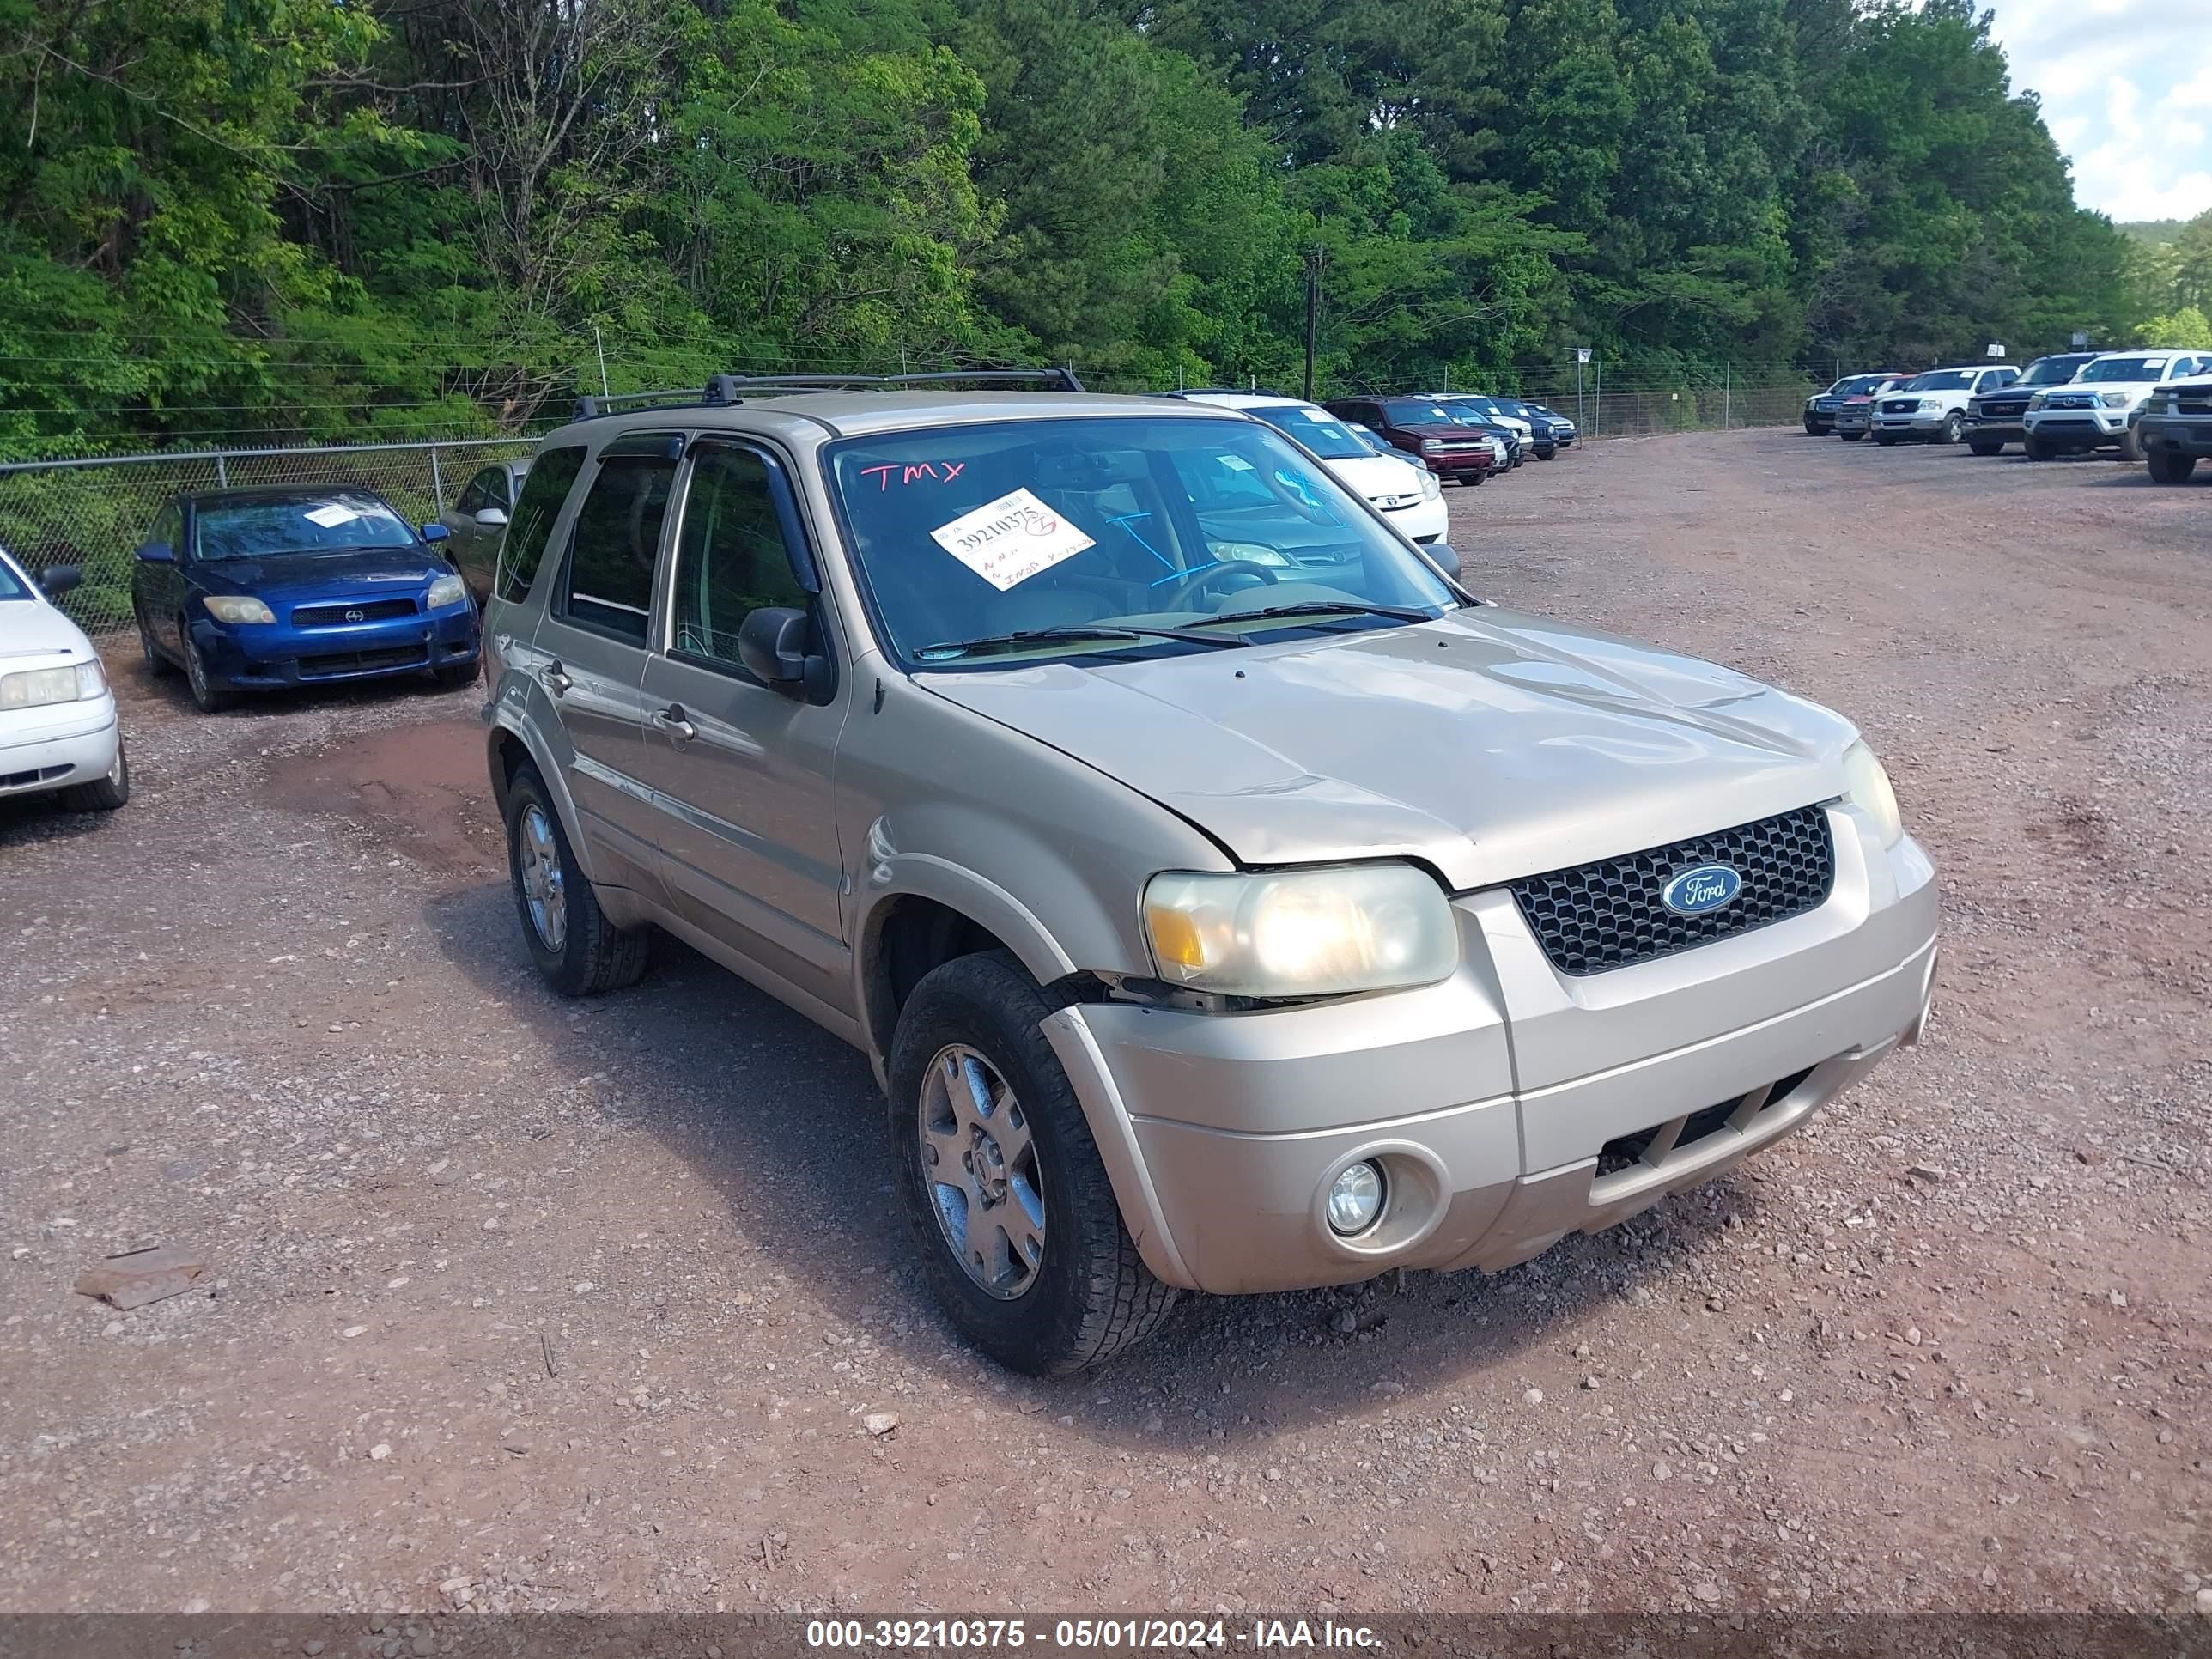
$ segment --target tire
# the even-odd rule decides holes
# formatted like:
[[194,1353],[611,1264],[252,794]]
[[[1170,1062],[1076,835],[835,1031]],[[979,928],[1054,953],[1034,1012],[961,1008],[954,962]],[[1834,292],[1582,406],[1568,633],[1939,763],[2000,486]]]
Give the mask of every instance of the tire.
[[1947,414],[1941,426],[1936,441],[1944,445],[1955,445],[1960,441],[1963,430],[1963,417],[1958,410],[1953,410]]
[[2118,447],[2119,457],[2124,463],[2131,464],[2141,462],[2144,456],[2136,428],[2131,424],[2124,428]]
[[1845,442],[1858,442],[1866,435],[1863,430],[1859,431],[1838,432],[1838,435]]
[[1875,433],[1875,441],[1881,447],[1893,447],[1899,441],[1895,434],[1888,433]]
[[125,744],[118,731],[116,754],[107,775],[89,782],[71,786],[58,792],[56,798],[64,810],[75,812],[112,811],[125,805],[130,798],[131,783]]
[[143,665],[149,677],[161,677],[170,672],[174,665],[159,647],[154,637],[149,625],[143,613],[134,605],[134,617],[138,630]]
[[649,929],[619,930],[606,918],[588,878],[583,874],[546,787],[534,767],[526,764],[518,772],[508,792],[506,830],[510,861],[510,883],[526,947],[543,977],[558,994],[571,998],[598,994],[633,984],[642,975],[648,960]]
[[[1063,1376],[1101,1364],[1157,1328],[1174,1305],[1176,1291],[1151,1274],[1129,1236],[1078,1098],[1039,1024],[1054,1008],[1012,955],[1000,951],[957,957],[924,975],[901,1011],[890,1060],[889,1122],[897,1180],[929,1285],[952,1323],[974,1346],[1010,1370],[1032,1376]],[[964,1260],[981,1188],[981,1213],[991,1220],[974,1267]],[[951,1169],[950,1152],[961,1144],[992,1160]],[[929,1161],[925,1141],[945,1151]]]
[[1971,453],[1981,457],[1989,457],[1999,454],[2003,447],[2003,442],[1986,438],[1972,438],[1967,441]]
[[2189,482],[2196,468],[2198,458],[2163,450],[2150,450],[2146,455],[2150,479],[2161,485],[2182,485]]
[[179,628],[183,647],[188,690],[194,705],[205,714],[221,713],[234,706],[238,695],[229,689],[214,684],[209,675],[204,659],[185,620],[179,618]]
[[1802,422],[1803,429],[1807,435],[1818,436],[1824,435],[1823,429],[1812,421],[1808,419]]
[[474,659],[465,665],[437,667],[432,671],[437,685],[441,690],[454,690],[474,684],[478,679],[481,670],[480,659]]
[[2023,440],[2023,447],[2027,459],[2032,461],[2043,462],[2054,459],[2056,452],[2033,433],[2028,433]]

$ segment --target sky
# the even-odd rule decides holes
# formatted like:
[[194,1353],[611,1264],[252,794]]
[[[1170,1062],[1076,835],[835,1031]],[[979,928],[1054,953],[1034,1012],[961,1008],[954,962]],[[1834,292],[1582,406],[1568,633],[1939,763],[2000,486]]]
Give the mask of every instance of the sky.
[[1986,0],[1995,37],[2007,52],[2014,89],[2039,93],[2045,119],[2061,150],[2071,158],[2078,201],[2118,221],[2192,217],[2212,208],[2212,0]]

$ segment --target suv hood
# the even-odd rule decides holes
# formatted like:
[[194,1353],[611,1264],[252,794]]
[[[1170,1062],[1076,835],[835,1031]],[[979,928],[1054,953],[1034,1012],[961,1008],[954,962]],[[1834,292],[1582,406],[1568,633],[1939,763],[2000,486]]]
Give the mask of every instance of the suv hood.
[[1843,790],[1840,759],[1856,731],[1843,717],[1712,664],[1486,606],[1425,623],[1307,641],[1098,667],[1060,663],[987,673],[920,675],[932,692],[1060,750],[1134,787],[1210,834],[1242,865],[1260,866],[1401,856],[1431,863],[1456,891],[1652,847],[1830,799]]

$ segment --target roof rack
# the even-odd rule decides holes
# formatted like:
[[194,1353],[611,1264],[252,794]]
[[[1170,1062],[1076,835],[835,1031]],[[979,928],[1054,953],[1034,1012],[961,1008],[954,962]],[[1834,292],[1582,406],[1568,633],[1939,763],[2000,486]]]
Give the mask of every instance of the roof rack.
[[966,383],[1000,386],[1033,386],[1040,388],[1079,392],[1086,389],[1070,367],[1042,368],[988,368],[922,371],[895,374],[717,374],[709,378],[702,393],[687,389],[580,396],[574,402],[573,419],[588,420],[624,406],[641,404],[728,406],[742,402],[745,394],[831,389],[885,389]]

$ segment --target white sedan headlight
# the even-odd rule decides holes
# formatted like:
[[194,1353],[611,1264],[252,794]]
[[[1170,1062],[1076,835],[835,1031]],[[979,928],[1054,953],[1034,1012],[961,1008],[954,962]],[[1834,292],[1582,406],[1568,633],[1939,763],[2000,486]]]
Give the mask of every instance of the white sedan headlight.
[[1876,823],[1883,848],[1894,848],[1901,840],[1904,833],[1898,802],[1887,775],[1868,745],[1862,742],[1854,743],[1844,757],[1845,787],[1843,798],[1846,804],[1865,811]]
[[0,675],[0,709],[20,709],[73,702],[99,696],[108,686],[103,670],[96,661]]
[[201,603],[217,622],[233,624],[272,624],[276,620],[270,609],[261,599],[243,595],[204,595]]
[[449,574],[437,579],[429,587],[426,599],[426,608],[434,611],[460,603],[466,594],[463,579],[459,574]]
[[1413,987],[1446,978],[1460,960],[1457,931],[1447,896],[1433,878],[1411,865],[1384,863],[1269,872],[1219,874],[1170,872],[1153,877],[1143,895],[1143,918],[1153,958],[1165,983],[1227,995],[1270,998],[1322,996]]
[[1440,498],[1442,492],[1441,479],[1431,471],[1422,469],[1419,477],[1419,489],[1424,499],[1433,501]]

